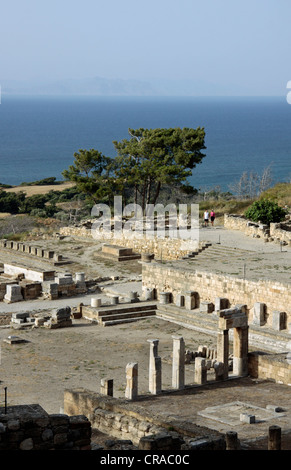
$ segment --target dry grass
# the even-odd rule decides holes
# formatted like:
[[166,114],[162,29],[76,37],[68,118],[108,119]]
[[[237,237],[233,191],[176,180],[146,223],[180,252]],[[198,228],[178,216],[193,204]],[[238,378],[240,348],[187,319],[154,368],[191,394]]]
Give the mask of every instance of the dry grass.
[[51,191],[62,191],[66,189],[68,189],[76,185],[72,182],[63,182],[65,183],[54,185],[48,185],[20,186],[16,186],[12,188],[8,188],[4,190],[7,192],[24,192],[26,195],[28,197],[39,194],[46,194]]

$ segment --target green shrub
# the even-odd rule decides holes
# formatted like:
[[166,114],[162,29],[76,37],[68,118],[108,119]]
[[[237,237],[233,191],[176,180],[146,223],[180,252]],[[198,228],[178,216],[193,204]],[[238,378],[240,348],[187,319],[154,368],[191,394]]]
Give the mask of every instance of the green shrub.
[[260,222],[264,224],[268,224],[283,221],[286,215],[286,211],[275,202],[267,199],[263,199],[254,202],[245,212],[245,216],[252,221],[256,222]]

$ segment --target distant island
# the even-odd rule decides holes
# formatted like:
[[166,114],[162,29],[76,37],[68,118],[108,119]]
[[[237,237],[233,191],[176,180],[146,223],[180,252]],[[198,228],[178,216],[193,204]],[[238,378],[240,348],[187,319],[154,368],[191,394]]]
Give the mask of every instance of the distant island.
[[1,91],[2,95],[30,95],[69,96],[209,96],[213,94],[214,89],[216,93],[231,94],[235,94],[235,89],[227,88],[223,89],[218,87],[212,83],[195,79],[183,79],[185,80],[165,79],[139,80],[114,78],[92,77],[93,78],[50,80],[1,80]]

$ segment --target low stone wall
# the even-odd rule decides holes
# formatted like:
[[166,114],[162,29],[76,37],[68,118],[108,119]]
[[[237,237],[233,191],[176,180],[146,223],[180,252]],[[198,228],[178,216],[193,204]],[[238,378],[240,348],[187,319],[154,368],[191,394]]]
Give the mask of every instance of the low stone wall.
[[265,304],[264,320],[266,325],[272,328],[273,322],[273,311],[283,311],[286,315],[286,325],[291,322],[291,285],[277,282],[260,280],[258,282],[235,278],[228,276],[173,267],[162,263],[152,262],[150,263],[143,263],[142,270],[142,278],[143,288],[155,289],[158,300],[160,292],[170,292],[172,295],[172,300],[174,304],[179,294],[192,291],[197,292],[198,302],[210,302],[215,303],[215,298],[219,297],[223,298],[227,298],[231,307],[240,304],[247,305],[248,321],[252,323],[254,316],[254,305],[259,302]]
[[256,223],[249,220],[244,217],[232,214],[224,214],[224,227],[230,230],[238,230],[246,235],[258,238],[263,238],[265,242],[273,241],[278,242],[282,242],[285,244],[291,245],[291,226],[290,222],[275,223],[271,223],[270,226],[260,223]]
[[249,374],[253,377],[263,379],[261,380],[269,379],[273,380],[277,383],[288,385],[291,385],[291,371],[290,367],[291,359],[291,351],[290,356],[289,364],[286,360],[286,354],[279,355],[277,354],[275,355],[265,354],[262,352],[252,352],[248,354],[248,366]]
[[224,227],[231,230],[238,230],[249,236],[258,236],[263,238],[270,236],[269,226],[262,224],[253,222],[245,218],[245,217],[232,214],[224,214]]
[[286,243],[291,246],[291,225],[289,221],[289,224],[283,223],[271,223],[270,226],[270,236]]
[[154,435],[158,436],[165,433],[170,434],[168,431],[169,427],[173,430],[173,434],[178,434],[181,436],[206,438],[210,441],[216,442],[216,446],[221,445],[221,434],[216,431],[189,423],[183,425],[179,419],[179,424],[175,425],[173,421],[167,422],[166,418],[162,419],[152,414],[143,409],[142,404],[134,403],[93,392],[81,388],[76,390],[65,390],[64,395],[64,412],[69,415],[80,414],[87,416],[91,423],[93,429],[98,429],[99,431],[116,438],[130,440],[137,446],[144,439]]
[[[105,239],[100,238],[96,239],[97,241],[120,246],[130,248],[137,253],[148,253],[153,254],[157,258],[168,260],[180,259],[185,256],[187,256],[189,252],[194,251],[198,249],[199,241],[194,241],[190,243],[186,240],[175,238],[163,238],[161,243],[161,238],[157,237],[139,236],[133,236],[129,237],[125,235],[121,237],[103,238]],[[90,229],[83,227],[62,227],[60,231],[61,236],[70,236],[90,238],[93,239],[92,234]]]
[[24,266],[18,265],[9,264],[5,263],[4,266],[4,274],[9,276],[13,276],[15,277],[21,275],[23,275],[25,279],[26,279],[37,282],[50,281],[54,281],[55,277],[55,271],[44,271],[35,269],[31,269]]
[[91,424],[84,415],[70,416],[63,414],[57,414],[49,415],[38,405],[25,405],[21,406],[8,406],[6,414],[4,408],[0,408],[0,450],[91,450]]

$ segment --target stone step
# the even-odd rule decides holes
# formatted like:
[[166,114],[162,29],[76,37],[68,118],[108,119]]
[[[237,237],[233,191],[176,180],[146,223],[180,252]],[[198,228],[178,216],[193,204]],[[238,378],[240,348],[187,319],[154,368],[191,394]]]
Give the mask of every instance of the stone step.
[[183,308],[180,308],[170,304],[165,305],[159,305],[156,311],[156,316],[160,318],[189,326],[201,331],[204,331],[212,334],[217,332],[218,321],[218,317],[214,314],[207,314],[201,313],[197,310],[187,310]]
[[100,325],[104,327],[118,325],[118,324],[129,323],[138,321],[142,320],[146,318],[151,318],[157,316],[155,315],[148,315],[150,316],[142,317],[138,317],[126,318],[118,320],[111,320],[105,321],[100,323]]
[[148,316],[154,316],[156,313],[156,311],[151,309],[152,310],[140,311],[135,311],[128,313],[114,313],[116,314],[111,313],[110,315],[103,315],[100,319],[100,323],[103,323],[109,320],[111,321],[116,320],[128,319],[133,318],[140,317],[140,318]]
[[[114,306],[106,306],[94,309],[94,313],[96,314],[96,317],[101,317],[105,315],[123,314],[128,313],[134,312],[135,313],[141,312],[149,310],[149,311],[157,309],[156,308],[156,303],[138,303],[140,302],[125,306],[123,304],[119,304]],[[93,310],[92,306],[91,309]]]
[[[217,335],[218,327],[218,318],[214,314],[200,313],[198,309],[192,310],[187,310],[175,306],[171,304],[157,306],[156,317],[167,321],[174,322],[199,331],[214,335]],[[249,344],[264,350],[278,352],[289,352],[288,346],[290,342],[290,336],[287,331],[276,331],[266,327],[249,324]],[[232,330],[230,330],[230,338],[232,335]]]

